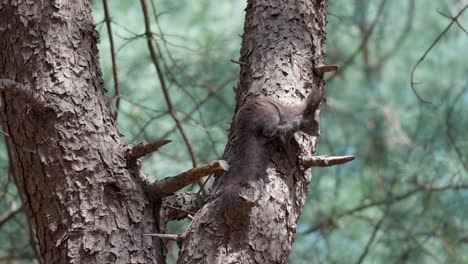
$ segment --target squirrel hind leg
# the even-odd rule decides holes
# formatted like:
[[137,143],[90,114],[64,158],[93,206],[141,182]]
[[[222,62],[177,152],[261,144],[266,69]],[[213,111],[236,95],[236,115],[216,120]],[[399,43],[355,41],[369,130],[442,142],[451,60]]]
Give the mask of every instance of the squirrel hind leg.
[[278,137],[278,143],[281,151],[284,153],[289,164],[293,165],[295,164],[295,160],[294,153],[292,153],[291,142],[293,135],[289,133],[285,134],[283,134]]
[[258,189],[253,186],[243,186],[238,185],[234,186],[226,186],[223,191],[219,198],[218,209],[225,216],[232,220],[236,219],[240,219],[247,216],[252,208],[257,204],[260,197]]

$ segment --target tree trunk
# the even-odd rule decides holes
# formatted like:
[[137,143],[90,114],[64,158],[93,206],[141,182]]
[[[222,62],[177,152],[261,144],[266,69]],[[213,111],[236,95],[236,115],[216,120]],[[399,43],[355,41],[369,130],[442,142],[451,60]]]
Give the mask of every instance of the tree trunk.
[[[0,88],[2,100],[2,126],[7,135],[7,142],[16,182],[30,220],[34,224],[41,254],[46,263],[164,263],[163,247],[160,239],[144,236],[145,233],[161,233],[165,223],[160,219],[167,212],[159,212],[161,201],[153,202],[145,194],[148,187],[140,175],[138,163],[129,157],[129,147],[117,130],[103,86],[98,62],[97,35],[92,20],[89,1],[49,1],[32,1],[0,4]],[[274,142],[253,140],[250,145],[236,137],[236,130],[232,127],[225,155],[233,171],[246,171],[246,178],[250,168],[255,170],[254,198],[237,206],[222,199],[224,179],[219,174],[206,205],[197,213],[185,237],[178,263],[285,263],[289,254],[297,221],[307,196],[310,174],[300,161],[315,152],[316,138],[296,132],[295,143],[290,147],[297,155],[291,157]],[[326,11],[326,0],[286,1],[272,0],[268,1],[248,1],[241,56],[240,82],[236,91],[237,109],[248,99],[260,96],[274,98],[284,104],[296,105],[304,101],[306,94],[322,92],[324,84],[323,75],[318,69],[324,58],[322,46],[325,39]],[[247,166],[235,166],[239,159],[234,151],[238,145],[244,145],[257,162]],[[179,203],[189,198],[175,195],[174,200]],[[314,119],[318,122],[318,111]]]
[[[294,150],[298,154],[291,163],[282,150],[276,147],[274,143],[237,142],[234,119],[225,153],[225,158],[231,166],[231,170],[254,171],[260,167],[261,173],[255,176],[257,180],[253,192],[259,195],[252,200],[253,205],[245,211],[223,201],[223,185],[226,181],[222,175],[218,175],[209,200],[195,217],[187,232],[179,258],[179,263],[285,263],[290,252],[298,219],[307,196],[310,179],[310,172],[300,165],[302,159],[314,153],[317,138],[296,132]],[[289,1],[272,0],[268,1],[249,0],[246,10],[246,16],[240,62],[241,66],[240,82],[236,90],[237,111],[246,100],[260,96],[274,98],[285,104],[300,104],[308,93],[317,93],[324,87],[323,74],[317,70],[324,60],[323,44],[325,40],[326,12],[326,1],[299,0]],[[236,157],[236,144],[253,148],[260,144],[262,149],[255,152],[252,156],[260,156],[260,160],[243,168],[235,165],[241,157]],[[268,155],[260,155],[260,151],[267,151]]]
[[127,146],[117,130],[103,86],[98,60],[98,51],[96,45],[98,35],[94,28],[89,1],[2,1],[0,8],[0,79],[16,80],[16,84],[3,80],[4,92],[2,96],[2,123],[4,131],[8,133],[7,142],[17,184],[29,216],[35,227],[42,257],[46,263],[145,263],[162,262],[161,245],[151,243],[153,239],[142,234],[154,232],[157,215],[144,194],[138,166],[135,162],[129,163],[125,157]]

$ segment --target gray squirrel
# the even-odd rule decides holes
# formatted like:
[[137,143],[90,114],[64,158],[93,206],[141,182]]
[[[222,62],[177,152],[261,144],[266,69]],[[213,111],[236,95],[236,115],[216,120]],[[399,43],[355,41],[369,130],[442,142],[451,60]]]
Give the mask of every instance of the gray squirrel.
[[224,209],[240,207],[236,209],[248,208],[252,207],[255,201],[255,188],[252,188],[255,183],[265,172],[266,167],[269,160],[269,154],[267,149],[267,145],[275,141],[280,145],[281,150],[285,152],[287,158],[290,160],[290,144],[295,132],[299,131],[312,136],[317,136],[319,132],[319,123],[314,119],[315,113],[319,106],[323,96],[323,90],[313,91],[306,99],[303,103],[294,105],[286,105],[282,104],[276,99],[265,97],[256,97],[248,99],[237,111],[234,121],[234,130],[237,139],[233,155],[233,159],[230,162],[231,169],[223,176],[222,192],[221,197]]

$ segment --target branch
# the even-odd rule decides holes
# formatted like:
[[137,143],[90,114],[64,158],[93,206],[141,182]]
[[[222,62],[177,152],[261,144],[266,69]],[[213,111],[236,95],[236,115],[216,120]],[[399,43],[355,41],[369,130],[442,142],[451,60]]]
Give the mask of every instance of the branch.
[[357,262],[357,264],[361,264],[364,260],[367,255],[368,255],[370,247],[375,239],[376,235],[382,224],[386,216],[386,214],[388,210],[388,208],[387,207],[386,213],[380,218],[378,222],[375,226],[371,235],[364,249]]
[[[468,35],[468,31],[457,21],[459,20],[455,20],[456,23],[459,27],[461,29]],[[440,11],[436,9],[437,12],[441,15],[449,19],[453,19],[453,17],[445,14]]]
[[303,166],[307,168],[312,167],[326,167],[343,164],[351,161],[355,159],[355,156],[312,156],[305,158],[303,161]]
[[[194,108],[188,113],[186,115],[181,121],[183,125],[184,124],[187,123],[192,117],[194,113],[200,109],[209,99],[232,80],[233,79],[229,78],[219,85],[216,85],[209,88],[207,93],[204,98],[202,98]],[[165,138],[167,137],[177,129],[177,126],[175,126],[169,130],[163,135],[159,138]]]
[[184,216],[190,219],[191,220],[193,220],[193,215],[194,217],[195,213],[189,211],[183,210],[185,209],[175,207],[168,204],[163,205],[167,208],[175,210],[180,212],[184,214]]
[[21,207],[17,208],[16,209],[9,212],[8,213],[7,215],[1,217],[0,220],[0,228],[6,223],[14,218],[19,212],[23,210],[23,208]]
[[44,264],[44,262],[40,253],[37,247],[39,246],[37,239],[36,241],[37,237],[36,238],[35,233],[31,223],[31,221],[25,221],[27,222],[29,241],[30,247],[32,248],[34,255],[34,256],[39,264]]
[[338,71],[340,67],[338,66],[340,65],[318,65],[316,69],[318,72],[323,73],[329,72]]
[[173,141],[169,140],[159,140],[161,141],[156,141],[151,143],[147,143],[143,142],[136,145],[127,152],[127,160],[135,160],[139,158],[147,155],[153,152],[158,150],[161,147]]
[[27,104],[37,112],[43,112],[49,110],[47,106],[47,102],[34,90],[30,87],[9,79],[0,79],[0,92],[3,92],[13,97],[16,97],[21,100]]
[[165,219],[160,219],[165,222],[174,220],[178,220],[189,217],[187,215],[195,215],[200,209],[204,204],[204,197],[198,194],[189,192],[180,192],[164,198],[162,204],[162,210],[164,211]]
[[394,43],[393,47],[388,50],[385,54],[378,59],[377,65],[382,65],[397,52],[407,37],[408,36],[413,24],[414,16],[414,1],[416,0],[410,0],[408,5],[408,11],[404,27],[400,35],[394,42]]
[[223,160],[217,160],[211,162],[189,170],[178,175],[159,180],[150,185],[151,192],[155,194],[158,198],[162,198],[170,195],[203,177],[208,175],[213,174],[224,172],[229,170],[229,166],[227,162]]
[[442,37],[451,27],[463,13],[466,9],[468,5],[465,5],[458,13],[457,15],[450,19],[452,20],[447,26],[437,37],[432,43],[429,47],[419,59],[413,67],[411,72],[410,83],[411,88],[413,92],[419,100],[420,101],[424,103],[430,103],[432,102],[423,99],[416,90],[415,87],[416,82],[414,80],[414,74],[416,69],[419,65],[419,64],[423,62],[426,57],[435,45],[439,42]]
[[247,63],[235,60],[232,60],[231,58],[230,62],[241,65],[247,65]]
[[388,0],[382,0],[378,8],[377,13],[375,17],[367,31],[365,32],[362,40],[360,44],[356,50],[349,56],[341,66],[341,70],[336,72],[327,79],[327,83],[337,76],[340,72],[343,72],[347,67],[353,63],[359,53],[364,49],[373,33],[374,30],[380,17],[384,10],[385,5],[387,1]]
[[180,120],[177,115],[172,103],[168,90],[164,76],[152,43],[152,35],[147,7],[146,0],[140,0],[144,17],[145,29],[145,34],[149,51],[150,52],[150,56],[155,67],[161,86],[163,93],[169,112],[171,116],[175,122],[185,142],[192,161],[192,166],[196,168],[197,164],[196,157],[193,148],[193,146]]
[[184,235],[168,234],[163,234],[153,233],[151,234],[144,234],[144,236],[148,236],[161,238],[162,239],[171,240],[179,242],[182,242],[185,237]]
[[463,154],[462,150],[458,147],[456,143],[455,138],[452,133],[453,132],[452,127],[452,115],[455,108],[455,106],[462,97],[465,92],[467,91],[468,85],[466,85],[455,98],[449,109],[448,109],[445,121],[446,121],[446,134],[448,138],[450,145],[454,148],[455,152],[465,171],[468,171],[468,161]]
[[103,0],[104,7],[105,19],[106,24],[109,37],[110,46],[111,52],[112,67],[114,83],[115,90],[114,88],[115,96],[114,94],[115,103],[115,107],[116,107],[114,115],[114,116],[117,120],[120,103],[120,93],[118,77],[117,71],[117,67],[113,37],[111,23],[111,19],[109,13],[107,0]]
[[424,184],[420,182],[415,183],[419,186],[409,191],[399,195],[393,196],[389,196],[381,200],[376,201],[367,203],[348,210],[338,214],[332,216],[324,220],[304,231],[300,235],[308,234],[319,230],[322,228],[332,226],[337,226],[333,224],[327,224],[327,222],[335,223],[342,218],[356,213],[371,208],[384,205],[394,204],[409,198],[421,192],[436,192],[450,190],[463,190],[468,189],[468,184],[464,183],[444,185],[445,186],[436,186],[428,184]]

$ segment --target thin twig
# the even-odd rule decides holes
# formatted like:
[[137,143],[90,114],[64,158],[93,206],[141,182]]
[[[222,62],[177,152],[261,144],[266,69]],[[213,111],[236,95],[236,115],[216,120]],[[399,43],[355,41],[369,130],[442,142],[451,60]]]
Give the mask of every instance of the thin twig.
[[107,0],[103,0],[106,25],[109,37],[110,46],[111,52],[112,67],[115,91],[114,100],[115,98],[115,109],[114,116],[117,121],[120,102],[120,93],[118,77],[117,70],[117,66],[115,52],[113,36],[111,24],[111,19],[109,13]]
[[176,192],[174,194],[164,198],[162,204],[162,208],[174,208],[172,209],[178,208],[175,210],[166,210],[166,215],[164,221],[168,221],[179,220],[187,217],[187,214],[194,215],[198,212],[205,202],[206,197],[196,194],[192,192]]
[[[215,86],[211,87],[205,97],[200,100],[197,104],[182,120],[182,124],[186,123],[192,118],[193,114],[197,111],[215,94],[223,87],[228,84],[231,80],[230,78],[226,80],[220,85]],[[171,134],[177,129],[177,126],[175,126],[169,130],[163,135],[159,138],[166,138]]]
[[5,224],[16,216],[23,208],[21,207],[18,208],[12,211],[8,212],[8,214],[6,215],[2,215],[2,217],[0,219],[0,228]]
[[302,235],[311,233],[320,230],[320,226],[324,227],[329,226],[324,224],[325,222],[330,221],[331,217],[335,222],[341,218],[370,208],[385,205],[389,203],[396,203],[411,197],[416,194],[426,191],[436,191],[455,190],[468,189],[468,184],[454,184],[452,185],[437,186],[431,185],[421,185],[405,193],[395,196],[387,197],[384,199],[373,202],[370,202],[366,204],[360,205],[354,208],[332,216],[309,228],[300,234]]
[[376,15],[368,30],[366,31],[362,40],[362,41],[358,47],[345,61],[342,65],[340,71],[336,71],[325,81],[329,82],[350,65],[352,64],[357,56],[367,44],[367,43],[371,36],[384,9],[387,0],[382,0],[380,4]]
[[150,234],[144,234],[144,236],[158,237],[158,238],[180,242],[184,239],[184,236],[182,235],[170,234],[166,234],[152,233]]
[[186,213],[188,219],[193,220],[193,215],[196,213],[190,212],[189,211],[179,208],[175,207],[169,204],[165,204],[164,207],[165,207],[175,210],[185,213]]
[[200,190],[196,193],[199,195],[206,185],[210,179],[212,175],[211,175],[207,177],[200,187]]
[[379,220],[377,224],[376,224],[370,237],[366,245],[364,250],[360,256],[357,262],[355,263],[360,264],[361,264],[367,255],[372,244],[374,240],[379,229],[380,229],[384,219],[385,219],[388,208],[387,208],[385,213],[384,214]]
[[158,61],[158,59],[152,43],[152,35],[150,25],[149,17],[146,2],[146,0],[141,0],[141,3],[144,17],[145,27],[145,33],[150,54],[151,58],[156,69],[157,73],[165,99],[169,112],[171,116],[174,120],[185,142],[192,161],[192,166],[196,168],[197,164],[196,157],[193,148],[193,146],[177,115],[176,111],[174,109],[167,87],[165,79]]
[[462,89],[460,93],[456,96],[451,106],[447,112],[446,120],[446,134],[448,138],[450,143],[454,149],[456,154],[462,165],[466,172],[467,170],[468,172],[468,161],[464,159],[466,158],[465,157],[462,152],[456,144],[454,136],[452,135],[451,120],[452,114],[457,103],[462,97],[462,96],[466,91],[468,87],[468,85],[465,85],[464,89]]
[[[139,138],[145,131],[148,126],[153,122],[158,119],[163,117],[168,114],[168,112],[164,112],[152,117],[146,122],[143,125],[139,130],[139,132],[129,141],[132,142],[133,142]],[[160,137],[163,138],[167,138],[165,137]]]
[[402,32],[399,37],[395,40],[393,47],[388,50],[378,61],[376,64],[381,65],[385,63],[398,50],[404,42],[404,41],[407,37],[408,36],[413,24],[414,12],[415,7],[414,9],[415,3],[414,5],[414,0],[409,0],[408,12],[407,15],[404,27],[403,28]]
[[[446,14],[445,14],[439,10],[437,9],[435,10],[441,15],[449,19],[453,19],[454,18],[450,16]],[[455,21],[455,22],[460,28],[461,29],[466,33],[464,34],[468,34],[468,31],[460,24],[458,20]]]
[[411,88],[413,92],[419,100],[420,102],[427,103],[432,103],[422,98],[416,90],[414,86],[416,83],[414,80],[414,74],[416,69],[419,65],[426,57],[432,49],[440,40],[451,27],[457,20],[460,15],[465,11],[468,6],[468,5],[464,5],[466,6],[460,10],[457,15],[451,18],[451,21],[446,27],[437,37],[419,59],[413,67],[411,72],[410,83]]
[[33,250],[34,255],[37,261],[41,264],[43,264],[44,263],[42,257],[37,248],[37,244],[32,225],[30,219],[27,222],[28,229],[29,241],[30,245]]
[[231,58],[230,62],[241,65],[247,65],[247,63],[235,60],[232,60]]

